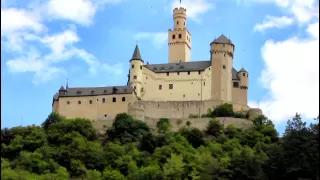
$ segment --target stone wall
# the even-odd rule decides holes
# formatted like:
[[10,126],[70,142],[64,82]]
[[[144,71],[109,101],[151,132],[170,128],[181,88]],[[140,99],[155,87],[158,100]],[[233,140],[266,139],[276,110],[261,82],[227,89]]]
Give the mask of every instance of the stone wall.
[[[171,130],[174,131],[178,131],[180,128],[188,126],[185,124],[189,121],[191,123],[190,127],[194,127],[199,129],[202,130],[206,129],[208,122],[212,119],[210,118],[184,118],[180,119],[172,118],[170,119],[169,119],[171,126]],[[223,123],[225,127],[229,125],[233,125],[233,126],[246,129],[252,127],[252,121],[245,119],[229,117],[218,117],[216,118],[222,125]],[[99,120],[93,121],[93,126],[101,132],[103,132],[104,128],[104,126],[107,127],[111,127],[114,120],[110,119],[105,119],[107,120]],[[144,122],[151,128],[155,130],[156,130],[156,125],[159,120],[158,118],[145,118]]]
[[[216,106],[225,102],[208,100],[206,101],[141,101],[130,103],[128,109],[128,113],[137,119],[143,120],[146,118],[184,118],[189,118],[190,113],[191,114],[200,116],[207,113],[208,109],[212,109]],[[248,111],[249,107],[245,105],[241,105],[239,104],[233,103],[233,107],[235,112],[239,112]]]

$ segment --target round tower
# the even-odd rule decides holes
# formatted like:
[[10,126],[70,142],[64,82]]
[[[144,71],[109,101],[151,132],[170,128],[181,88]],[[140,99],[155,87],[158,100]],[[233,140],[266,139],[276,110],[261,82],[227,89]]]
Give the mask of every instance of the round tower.
[[175,8],[173,11],[174,28],[175,30],[180,29],[185,29],[186,27],[186,19],[187,21],[186,9],[181,7],[179,8]]
[[246,105],[247,105],[248,101],[248,84],[249,80],[248,73],[243,67],[238,73],[238,76],[240,80],[240,88],[242,92],[241,93],[242,98],[240,99],[242,99],[242,103]]
[[240,88],[243,89],[248,89],[248,72],[243,68],[238,72],[238,76],[240,80]]
[[142,71],[144,62],[141,57],[138,45],[136,45],[133,55],[130,61],[130,77],[129,81],[131,86],[134,90],[135,91],[137,96],[141,98],[141,93],[143,77],[142,78],[143,74]]
[[234,46],[231,40],[227,38],[223,35],[221,35],[221,36],[213,41],[210,45],[211,60],[212,84],[211,96],[212,100],[226,101],[231,102],[232,100],[232,72],[233,64]]

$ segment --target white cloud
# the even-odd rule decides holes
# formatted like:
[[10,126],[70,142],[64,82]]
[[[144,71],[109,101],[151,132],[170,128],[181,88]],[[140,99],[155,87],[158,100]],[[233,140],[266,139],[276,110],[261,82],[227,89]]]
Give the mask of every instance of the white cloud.
[[165,44],[167,43],[168,35],[168,33],[166,32],[142,32],[134,35],[134,39],[139,40],[151,40],[153,44],[156,48],[160,48]]
[[[283,12],[285,15],[281,17],[276,18],[274,17],[270,18],[270,16],[266,16],[266,20],[262,23],[255,26],[254,30],[264,29],[271,28],[283,28],[294,23],[296,23],[299,25],[307,25],[315,20],[319,19],[319,1],[317,0],[247,0],[244,2],[265,3],[272,3],[279,7]],[[240,1],[242,0],[237,0]]]
[[[9,8],[12,4],[5,3],[1,10],[1,47],[16,57],[6,61],[6,65],[11,73],[24,73],[29,72],[34,73],[33,83],[42,83],[53,79],[57,77],[62,73],[68,72],[64,68],[56,66],[64,61],[71,60],[81,60],[87,64],[89,73],[94,73],[103,71],[108,73],[119,74],[122,70],[122,66],[118,64],[114,65],[103,64],[93,55],[82,49],[76,47],[76,43],[80,41],[76,31],[75,25],[69,26],[67,30],[58,33],[48,34],[45,22],[53,20],[68,20],[73,23],[84,25],[90,25],[97,10],[97,8],[109,3],[118,3],[123,0],[72,0],[66,1],[58,0],[38,1],[36,0],[29,3],[28,9]],[[39,51],[46,47],[50,52]],[[40,46],[34,46],[34,43],[40,43]]]
[[9,33],[12,33],[18,31],[22,31],[20,30],[26,31],[30,30],[31,31],[38,32],[42,31],[44,27],[41,23],[40,21],[33,13],[25,11],[26,10],[20,9],[11,8],[7,9],[1,9],[1,37]]
[[267,29],[273,28],[277,28],[280,29],[288,26],[293,24],[294,20],[285,16],[280,17],[270,16],[266,16],[266,18],[263,23],[255,25],[254,30],[255,31],[263,31]]
[[91,24],[94,14],[95,16],[96,9],[95,5],[89,0],[67,0],[69,1],[61,0],[49,0],[46,5],[46,9],[49,16],[53,18],[63,19],[70,20],[77,23],[87,25]]
[[[264,113],[277,122],[285,120],[293,116],[295,112],[301,113],[308,118],[313,118],[319,115],[319,30],[319,22],[308,25],[307,34],[308,32],[309,37],[305,39],[294,37],[284,41],[280,41],[276,42],[269,39],[262,48],[262,55],[265,64],[265,68],[261,74],[261,81],[265,87],[269,90],[269,94],[265,97],[269,99],[263,99],[258,106],[263,109]],[[251,106],[257,106],[256,102],[250,102]]]
[[183,0],[180,6],[180,1],[178,0],[173,0],[171,7],[173,9],[177,7],[183,7],[187,9],[187,16],[191,19],[197,22],[200,22],[199,17],[200,15],[205,13],[213,8],[214,6],[211,0]]

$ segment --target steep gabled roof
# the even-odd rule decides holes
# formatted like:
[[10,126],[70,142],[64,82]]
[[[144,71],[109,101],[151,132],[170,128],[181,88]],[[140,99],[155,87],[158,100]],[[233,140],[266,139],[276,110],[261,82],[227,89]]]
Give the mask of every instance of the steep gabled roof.
[[239,72],[247,72],[243,67]]

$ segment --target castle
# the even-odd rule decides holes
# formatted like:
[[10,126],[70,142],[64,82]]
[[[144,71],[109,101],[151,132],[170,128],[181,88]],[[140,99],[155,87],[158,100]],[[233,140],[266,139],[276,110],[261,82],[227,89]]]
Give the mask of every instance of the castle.
[[224,103],[232,103],[235,111],[247,111],[250,109],[247,105],[248,83],[249,75],[247,71],[243,68],[239,71],[233,68],[233,60],[235,47],[231,40],[222,35],[210,43],[210,59],[206,61],[190,61],[192,42],[191,35],[187,28],[187,20],[186,9],[181,7],[173,9],[173,18],[174,28],[168,30],[168,49],[169,47],[168,63],[162,64],[149,64],[144,62],[137,44],[135,48],[131,59],[127,85],[123,86],[99,87],[74,87],[62,86],[53,98],[53,111],[69,118],[82,117],[94,120],[100,120],[107,119],[114,116],[119,113],[126,112],[142,120],[147,117],[152,118],[158,118],[162,117],[173,118],[187,118],[191,113],[200,115],[207,112],[208,108]]

